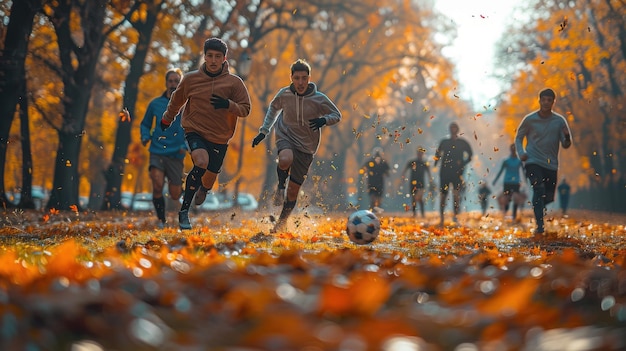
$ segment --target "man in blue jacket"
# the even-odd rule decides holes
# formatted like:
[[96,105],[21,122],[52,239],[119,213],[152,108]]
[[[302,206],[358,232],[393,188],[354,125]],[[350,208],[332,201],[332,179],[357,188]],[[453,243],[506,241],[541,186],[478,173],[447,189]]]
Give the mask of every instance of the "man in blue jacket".
[[168,129],[164,130],[158,127],[169,102],[172,93],[178,85],[182,77],[182,71],[178,69],[169,69],[165,75],[166,89],[162,95],[152,100],[148,106],[140,126],[141,141],[144,146],[150,142],[149,150],[150,154],[149,165],[149,170],[153,188],[153,203],[156,214],[159,220],[158,227],[163,228],[166,223],[166,210],[163,190],[166,177],[168,181],[168,188],[171,200],[178,201],[182,192],[182,186],[184,159],[187,149],[183,129],[180,124],[180,118],[176,118]]

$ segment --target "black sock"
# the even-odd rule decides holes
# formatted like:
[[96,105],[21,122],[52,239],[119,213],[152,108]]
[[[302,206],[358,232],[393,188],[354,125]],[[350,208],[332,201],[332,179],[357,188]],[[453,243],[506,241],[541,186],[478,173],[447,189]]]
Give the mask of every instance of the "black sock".
[[286,185],[286,181],[289,175],[289,169],[285,170],[280,169],[277,165],[278,185],[278,189],[285,189]]
[[157,216],[162,222],[166,222],[165,211],[165,202],[164,197],[158,197],[160,198],[153,197],[153,200],[152,200],[155,210]]
[[189,173],[186,179],[185,184],[185,189],[183,198],[183,202],[181,206],[181,211],[187,210],[190,208],[193,198],[199,187],[202,183],[202,176],[207,170],[194,165],[193,169]]

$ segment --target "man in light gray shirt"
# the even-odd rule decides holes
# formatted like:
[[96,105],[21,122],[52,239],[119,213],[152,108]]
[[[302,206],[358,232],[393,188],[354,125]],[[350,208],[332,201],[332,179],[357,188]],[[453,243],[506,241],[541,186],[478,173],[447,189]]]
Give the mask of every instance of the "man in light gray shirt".
[[[545,206],[554,201],[557,179],[559,147],[568,148],[572,145],[570,130],[566,119],[561,115],[552,111],[556,98],[555,92],[551,89],[543,89],[539,95],[540,109],[525,116],[517,129],[515,140],[515,145],[520,160],[524,163],[527,176],[533,189],[532,204],[536,222],[535,234],[540,235],[544,233],[544,216]],[[522,146],[525,138],[527,142],[526,147]]]

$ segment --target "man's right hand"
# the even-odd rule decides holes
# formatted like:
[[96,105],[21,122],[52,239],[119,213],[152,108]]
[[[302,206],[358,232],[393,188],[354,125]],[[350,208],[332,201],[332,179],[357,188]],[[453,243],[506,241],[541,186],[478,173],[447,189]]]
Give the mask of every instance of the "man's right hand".
[[169,128],[169,127],[171,123],[168,123],[162,119],[161,119],[160,123],[160,127],[162,131],[164,131]]
[[253,148],[257,145],[263,140],[264,140],[266,135],[264,133],[260,133],[253,139],[252,146]]

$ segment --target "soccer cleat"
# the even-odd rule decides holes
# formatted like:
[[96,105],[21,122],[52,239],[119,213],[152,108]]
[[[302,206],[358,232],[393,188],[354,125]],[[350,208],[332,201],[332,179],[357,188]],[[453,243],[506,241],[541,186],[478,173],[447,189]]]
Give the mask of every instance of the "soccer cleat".
[[273,205],[276,206],[280,206],[284,203],[285,193],[285,189],[283,188],[277,188],[276,192],[274,193],[273,200]]
[[187,210],[183,210],[179,212],[179,228],[182,230],[188,230],[192,228],[189,218],[189,211]]
[[196,206],[199,206],[203,204],[207,196],[208,191],[209,190],[202,186],[200,186],[195,195],[195,197],[194,202]]

